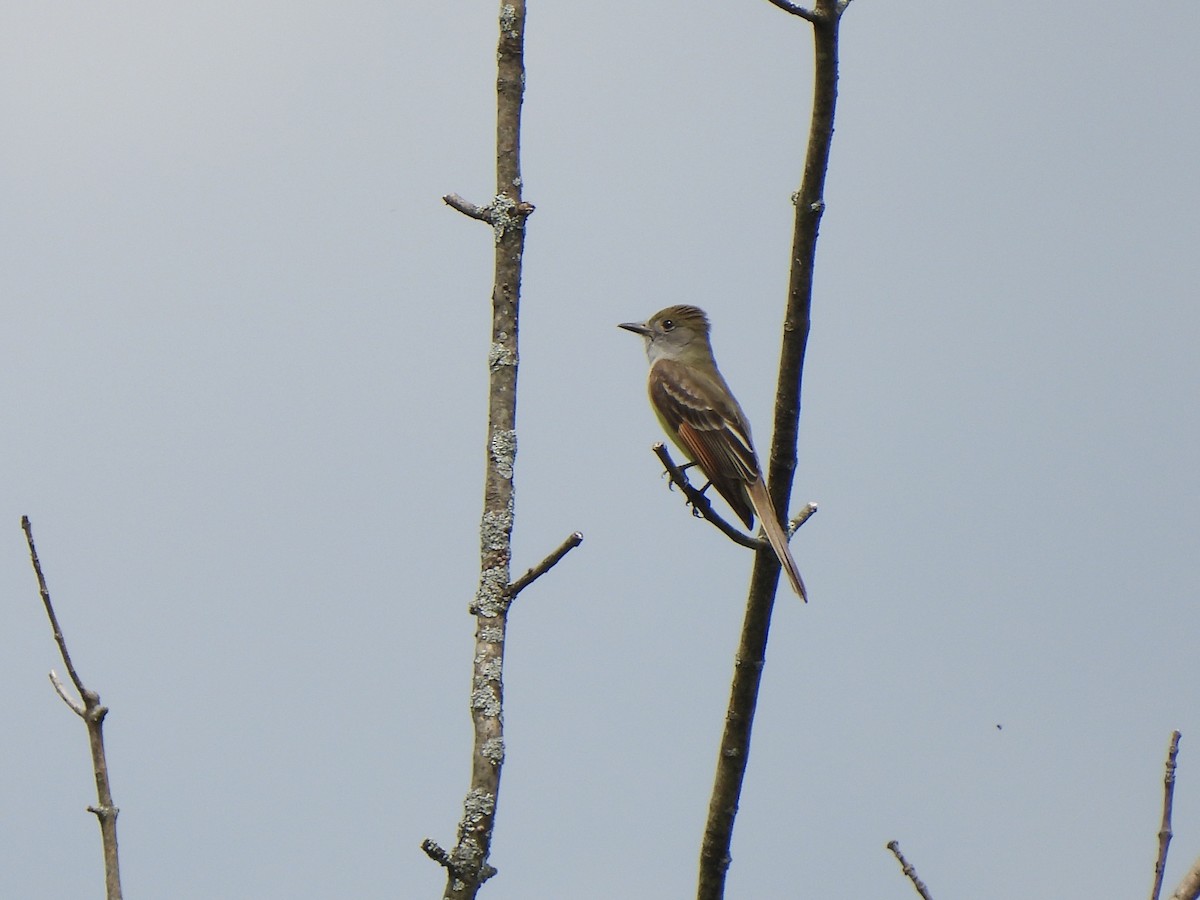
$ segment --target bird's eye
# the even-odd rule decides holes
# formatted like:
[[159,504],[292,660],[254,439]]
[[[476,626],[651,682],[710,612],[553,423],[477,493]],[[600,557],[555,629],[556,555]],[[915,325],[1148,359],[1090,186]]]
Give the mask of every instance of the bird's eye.
[[662,323],[663,331],[671,331],[675,328],[675,324],[672,319],[665,319]]

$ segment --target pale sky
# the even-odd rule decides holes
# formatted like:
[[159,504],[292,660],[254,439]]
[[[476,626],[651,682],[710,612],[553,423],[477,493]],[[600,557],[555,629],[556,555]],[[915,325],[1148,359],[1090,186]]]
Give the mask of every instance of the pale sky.
[[[447,191],[484,203],[493,191],[495,3],[63,3],[0,8],[0,303],[0,402],[6,425],[0,481],[0,695],[3,736],[0,897],[102,897],[101,857],[85,731],[45,679],[58,662],[18,524],[28,513],[78,670],[111,708],[106,731],[128,898],[440,897],[444,873],[418,850],[425,836],[452,845],[470,770],[469,688],[483,465],[491,232],[441,205]],[[884,844],[895,838],[937,898],[1112,897],[1149,894],[1169,732],[1183,731],[1169,888],[1200,851],[1200,688],[1194,675],[1200,428],[1198,4],[1168,0],[1140,13],[1112,0],[1041,5],[854,2],[843,21],[840,101],[820,244],[793,507],[822,504],[793,544],[812,602],[779,595],[727,890],[734,897],[915,897]],[[810,110],[811,28],[762,1],[579,4],[530,2],[523,162],[529,221],[522,314],[514,571],[522,572],[578,529],[585,543],[517,601],[507,649],[507,743],[490,900],[654,898],[691,896],[751,556],[690,515],[659,475],[641,342],[614,326],[683,301],[709,310],[717,359],[767,447],[792,218]]]

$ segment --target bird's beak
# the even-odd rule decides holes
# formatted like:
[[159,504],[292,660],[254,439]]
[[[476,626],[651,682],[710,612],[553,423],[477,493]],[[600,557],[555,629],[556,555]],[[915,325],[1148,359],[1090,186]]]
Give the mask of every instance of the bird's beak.
[[638,334],[644,336],[650,335],[650,330],[645,323],[630,322],[625,323],[620,323],[618,327]]

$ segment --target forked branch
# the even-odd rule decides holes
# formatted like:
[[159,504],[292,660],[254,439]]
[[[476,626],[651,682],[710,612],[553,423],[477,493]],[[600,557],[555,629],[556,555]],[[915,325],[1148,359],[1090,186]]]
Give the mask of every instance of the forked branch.
[[119,900],[122,896],[119,869],[116,822],[119,811],[113,800],[108,775],[103,736],[103,722],[108,710],[100,701],[100,694],[85,687],[74,666],[55,612],[36,547],[29,518],[23,515],[21,523],[26,539],[41,598],[65,667],[82,700],[71,697],[56,673],[51,669],[49,676],[55,691],[69,708],[83,720],[87,729],[97,791],[98,803],[87,807],[97,818],[100,825],[105,866],[106,900]]

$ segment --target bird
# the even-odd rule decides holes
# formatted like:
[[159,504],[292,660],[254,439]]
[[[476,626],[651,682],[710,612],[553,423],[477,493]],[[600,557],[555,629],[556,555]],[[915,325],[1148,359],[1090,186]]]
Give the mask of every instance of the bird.
[[749,422],[716,365],[710,341],[710,325],[706,312],[692,305],[674,305],[658,311],[646,321],[621,323],[618,327],[643,336],[650,366],[648,388],[651,405],[665,432],[692,463],[696,464],[746,527],[752,529],[756,513],[794,592],[807,603],[806,591],[797,565],[791,554],[786,535],[770,497],[752,441]]

